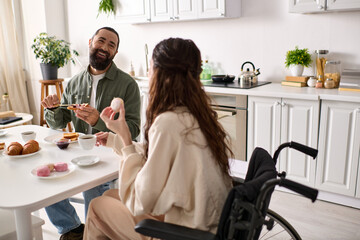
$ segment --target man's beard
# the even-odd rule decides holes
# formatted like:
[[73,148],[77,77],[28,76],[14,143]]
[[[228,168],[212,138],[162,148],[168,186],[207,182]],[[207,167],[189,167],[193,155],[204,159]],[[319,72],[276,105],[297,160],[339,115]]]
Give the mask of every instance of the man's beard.
[[[104,51],[100,49],[95,49],[91,47],[90,48],[90,65],[97,70],[105,70],[109,65],[112,61],[115,55],[114,56],[110,56],[109,52]],[[106,58],[104,59],[100,58],[96,56],[98,52],[100,52],[106,55]]]

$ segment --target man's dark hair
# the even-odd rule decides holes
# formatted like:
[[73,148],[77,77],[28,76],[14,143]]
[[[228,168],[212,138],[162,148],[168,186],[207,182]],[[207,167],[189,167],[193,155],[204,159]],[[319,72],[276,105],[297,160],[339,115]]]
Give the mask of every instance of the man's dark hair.
[[94,36],[96,36],[100,30],[104,29],[112,32],[115,33],[118,39],[118,42],[116,50],[118,50],[119,45],[120,41],[120,39],[118,33],[113,28],[109,27],[103,27],[99,29],[98,29],[92,37],[93,40]]

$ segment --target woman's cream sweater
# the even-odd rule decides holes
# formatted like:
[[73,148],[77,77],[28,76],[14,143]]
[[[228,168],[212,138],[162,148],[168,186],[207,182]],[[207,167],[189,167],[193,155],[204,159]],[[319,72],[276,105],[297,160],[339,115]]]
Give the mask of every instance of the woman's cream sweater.
[[123,147],[119,136],[110,133],[106,145],[111,147],[121,156],[119,174],[119,192],[120,198],[134,215],[149,213],[153,215],[165,215],[165,222],[173,223],[203,230],[209,230],[215,234],[224,202],[231,187],[231,181],[225,179],[211,152],[195,118],[182,107],[173,112],[166,112],[158,116],[149,130],[149,154],[146,162],[144,156],[144,150],[142,144],[136,143],[127,147]]

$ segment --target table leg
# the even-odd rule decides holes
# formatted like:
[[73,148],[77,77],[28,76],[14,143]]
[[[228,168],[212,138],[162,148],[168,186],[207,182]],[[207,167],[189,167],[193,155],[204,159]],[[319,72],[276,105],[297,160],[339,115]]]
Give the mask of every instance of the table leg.
[[31,216],[31,212],[25,209],[17,209],[15,210],[14,211],[15,219],[17,235],[17,239],[22,240],[32,240],[32,229]]

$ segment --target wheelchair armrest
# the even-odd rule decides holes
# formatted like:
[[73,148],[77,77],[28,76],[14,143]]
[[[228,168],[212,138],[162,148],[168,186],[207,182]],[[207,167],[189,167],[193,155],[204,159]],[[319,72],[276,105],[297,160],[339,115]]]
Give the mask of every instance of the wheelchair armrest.
[[231,176],[232,180],[233,186],[236,186],[244,183],[245,179],[234,176]]
[[135,227],[135,231],[143,235],[161,239],[170,240],[215,240],[215,235],[209,232],[190,228],[182,226],[169,223],[162,222],[151,219],[144,219],[138,223]]

